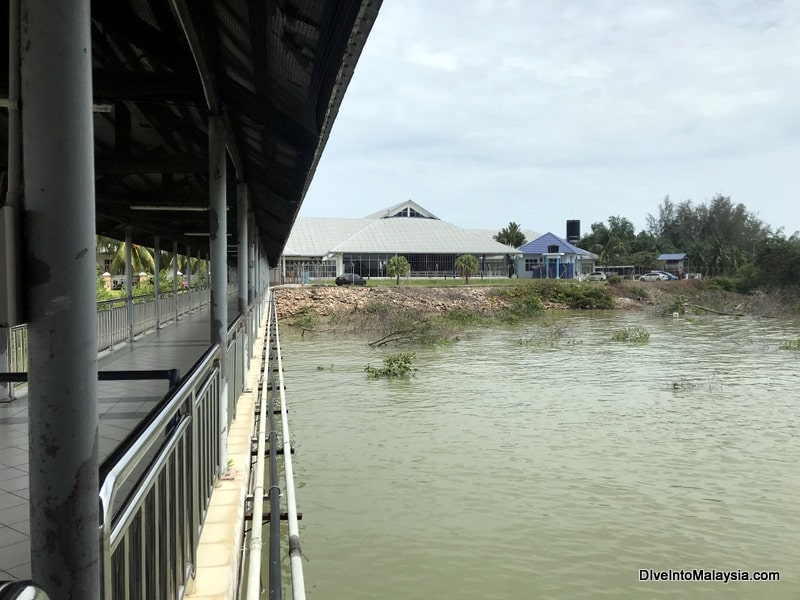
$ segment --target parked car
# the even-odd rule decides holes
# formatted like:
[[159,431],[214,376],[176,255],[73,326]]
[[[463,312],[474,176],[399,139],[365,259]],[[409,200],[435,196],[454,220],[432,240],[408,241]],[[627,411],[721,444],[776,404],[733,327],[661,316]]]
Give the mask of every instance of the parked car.
[[367,286],[367,280],[361,276],[356,274],[350,273],[344,273],[335,278],[335,282],[337,286],[348,285],[354,285]]
[[654,270],[653,272],[661,273],[662,274],[666,276],[668,280],[677,280],[678,278],[677,276],[669,272],[661,270]]
[[586,280],[591,281],[604,281],[608,279],[605,273],[600,271],[593,271],[586,276]]
[[640,276],[638,280],[643,282],[648,281],[665,281],[669,279],[664,273],[658,272],[653,271]]

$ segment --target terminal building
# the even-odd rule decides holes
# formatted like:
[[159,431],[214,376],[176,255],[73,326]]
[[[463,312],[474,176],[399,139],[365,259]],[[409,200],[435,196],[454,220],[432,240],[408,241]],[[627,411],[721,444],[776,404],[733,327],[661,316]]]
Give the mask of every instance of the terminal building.
[[286,282],[302,282],[309,279],[332,278],[343,272],[352,272],[365,277],[387,277],[386,266],[390,258],[399,255],[405,256],[411,267],[410,276],[431,277],[442,277],[456,276],[455,261],[459,255],[472,254],[479,259],[482,274],[489,277],[503,277],[508,275],[508,265],[522,255],[516,248],[496,242],[487,231],[464,229],[444,221],[415,202],[408,200],[362,218],[297,218],[281,258],[280,279]]

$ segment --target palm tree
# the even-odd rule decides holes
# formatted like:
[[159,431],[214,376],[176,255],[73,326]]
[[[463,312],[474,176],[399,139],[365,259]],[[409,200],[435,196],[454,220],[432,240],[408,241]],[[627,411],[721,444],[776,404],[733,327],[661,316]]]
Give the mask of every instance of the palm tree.
[[[115,239],[103,236],[96,236],[96,245],[98,253],[113,255],[109,272],[112,274],[123,274],[125,269],[125,243]],[[144,272],[153,273],[155,270],[155,262],[152,253],[146,247],[135,244],[131,244],[131,266],[134,273]]]
[[387,273],[391,276],[396,277],[396,285],[399,285],[399,280],[401,275],[406,275],[410,270],[410,265],[404,256],[394,256],[388,261],[387,268]]
[[514,222],[510,222],[508,226],[500,230],[493,238],[500,243],[508,245],[517,248],[518,248],[526,244],[526,239],[519,225]]
[[465,277],[465,283],[469,284],[469,277],[479,269],[479,264],[478,260],[475,256],[468,254],[459,256],[456,260],[455,266],[461,276]]

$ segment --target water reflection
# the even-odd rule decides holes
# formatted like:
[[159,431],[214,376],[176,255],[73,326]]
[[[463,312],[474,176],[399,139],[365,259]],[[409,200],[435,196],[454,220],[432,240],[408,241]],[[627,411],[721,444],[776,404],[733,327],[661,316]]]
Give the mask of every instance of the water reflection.
[[[718,596],[741,598],[796,598],[800,583],[800,515],[796,500],[800,492],[800,412],[797,401],[799,353],[778,350],[779,342],[800,338],[797,324],[739,319],[659,319],[633,312],[590,315],[567,314],[521,328],[471,332],[450,348],[416,350],[417,377],[407,382],[366,380],[362,366],[383,356],[360,340],[292,337],[289,330],[282,333],[296,454],[299,508],[306,514],[301,526],[309,598],[676,598]],[[781,583],[639,582],[639,569],[696,569],[780,570]],[[651,333],[650,343],[638,346],[609,342],[614,329],[640,324]]]

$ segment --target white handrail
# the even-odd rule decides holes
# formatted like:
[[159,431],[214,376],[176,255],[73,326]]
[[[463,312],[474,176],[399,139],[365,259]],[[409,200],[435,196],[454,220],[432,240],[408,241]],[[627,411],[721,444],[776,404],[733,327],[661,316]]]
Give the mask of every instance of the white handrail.
[[[246,600],[259,600],[261,596],[261,582],[262,530],[264,491],[264,479],[266,452],[266,431],[268,420],[268,409],[267,370],[269,366],[269,360],[265,360],[262,365],[262,383],[259,401],[260,405],[259,424],[257,439],[257,451],[255,469],[255,481],[253,489],[253,507],[249,548],[248,575],[246,589]],[[273,303],[268,301],[268,313],[265,340],[269,344],[272,319]]]
[[279,330],[276,313],[275,320],[276,324],[275,331],[277,354],[280,402],[281,406],[282,436],[285,473],[285,486],[289,536],[289,551],[292,582],[292,592],[293,600],[305,600],[304,579],[295,494],[295,488],[293,476],[291,448],[291,441],[288,422],[288,410],[285,396]]

